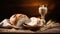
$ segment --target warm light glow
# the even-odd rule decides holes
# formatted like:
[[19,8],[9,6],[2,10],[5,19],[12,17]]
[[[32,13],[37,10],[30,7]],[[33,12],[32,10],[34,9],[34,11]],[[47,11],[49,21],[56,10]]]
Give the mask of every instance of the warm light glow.
[[27,3],[26,1],[24,2],[20,5],[18,6],[24,6],[22,7],[27,6],[25,7],[30,6],[38,6],[42,4],[50,4],[48,3],[52,1],[49,0],[27,0]]

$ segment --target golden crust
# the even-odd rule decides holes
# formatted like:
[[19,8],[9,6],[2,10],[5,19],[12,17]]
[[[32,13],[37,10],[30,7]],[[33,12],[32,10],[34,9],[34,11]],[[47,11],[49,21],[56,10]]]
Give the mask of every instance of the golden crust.
[[16,25],[19,19],[24,18],[28,18],[26,15],[22,14],[15,14],[10,17],[10,22],[12,25]]

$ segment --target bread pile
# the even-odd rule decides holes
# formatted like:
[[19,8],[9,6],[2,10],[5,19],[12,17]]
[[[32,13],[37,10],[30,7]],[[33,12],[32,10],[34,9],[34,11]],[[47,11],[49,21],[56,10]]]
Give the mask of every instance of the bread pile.
[[[36,17],[31,17],[30,19],[27,15],[24,14],[15,14],[11,16],[9,19],[5,19],[0,23],[0,28],[2,25],[3,27],[13,27],[13,28],[28,28],[28,29],[35,29],[35,30],[38,28],[40,29],[40,31],[42,31],[48,29],[48,28],[56,27],[56,26],[60,26],[60,24],[59,23],[56,25],[56,23],[52,23],[50,20],[47,23],[45,21],[44,19],[41,19]],[[45,24],[46,23],[46,24]],[[59,24],[59,25],[58,25]]]

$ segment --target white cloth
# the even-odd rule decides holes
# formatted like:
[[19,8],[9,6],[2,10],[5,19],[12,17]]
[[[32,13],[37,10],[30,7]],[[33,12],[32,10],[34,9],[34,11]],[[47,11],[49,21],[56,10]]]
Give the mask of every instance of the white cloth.
[[25,23],[29,23],[30,19],[25,17],[26,18],[20,18],[18,21],[16,26],[19,27],[20,27]]
[[30,18],[31,22],[27,23],[27,24],[31,26],[37,25],[37,23],[38,23],[40,19],[36,18],[37,17],[34,17]]
[[8,19],[4,19],[1,23],[2,23],[2,26],[7,26],[12,25],[8,23]]

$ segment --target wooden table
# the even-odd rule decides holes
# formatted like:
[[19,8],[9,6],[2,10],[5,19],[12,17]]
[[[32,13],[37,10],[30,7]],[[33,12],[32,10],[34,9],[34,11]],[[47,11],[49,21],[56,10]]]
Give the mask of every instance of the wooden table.
[[59,28],[55,28],[49,29],[46,30],[41,32],[42,31],[34,31],[28,30],[24,30],[18,29],[20,30],[10,29],[0,28],[0,33],[60,33],[60,26]]

